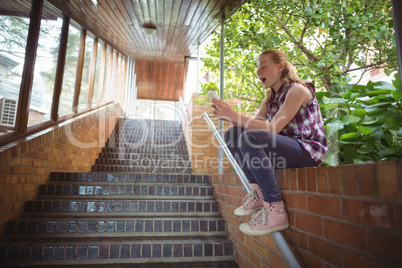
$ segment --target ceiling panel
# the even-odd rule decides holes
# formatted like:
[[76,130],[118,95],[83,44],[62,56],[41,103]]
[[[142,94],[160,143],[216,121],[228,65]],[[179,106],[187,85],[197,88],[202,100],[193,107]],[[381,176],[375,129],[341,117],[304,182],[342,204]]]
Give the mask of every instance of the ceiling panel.
[[[190,55],[196,50],[198,42],[203,41],[220,22],[221,15],[229,16],[242,1],[238,0],[68,0],[47,0],[91,32],[125,54],[135,59],[166,61],[183,61],[185,57]],[[145,23],[153,23],[158,31],[153,35],[149,36],[144,33],[141,27]]]

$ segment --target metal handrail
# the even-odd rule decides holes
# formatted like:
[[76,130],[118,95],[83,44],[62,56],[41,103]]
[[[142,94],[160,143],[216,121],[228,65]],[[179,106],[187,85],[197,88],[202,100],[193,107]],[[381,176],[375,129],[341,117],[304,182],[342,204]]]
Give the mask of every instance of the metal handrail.
[[[235,170],[241,181],[247,193],[251,192],[251,188],[249,183],[244,173],[238,164],[229,150],[226,144],[213,123],[206,112],[202,112],[201,118],[205,120],[209,126],[215,136],[230,162]],[[290,249],[286,241],[282,235],[279,231],[271,232],[271,235],[276,243],[288,264],[292,268],[299,268],[301,267],[297,261],[297,260]]]

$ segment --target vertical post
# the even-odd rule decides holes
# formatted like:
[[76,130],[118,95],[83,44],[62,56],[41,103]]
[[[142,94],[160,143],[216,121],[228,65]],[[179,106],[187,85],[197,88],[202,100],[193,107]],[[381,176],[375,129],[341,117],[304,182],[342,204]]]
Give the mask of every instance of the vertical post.
[[200,81],[199,76],[200,68],[199,70],[200,54],[200,45],[201,44],[197,43],[197,74],[196,78],[197,80],[196,91],[197,93],[201,92],[199,90],[199,85]]
[[36,0],[32,2],[29,27],[26,46],[25,59],[21,81],[18,103],[18,107],[16,120],[15,127],[19,133],[26,133],[27,129],[28,122],[29,116],[29,110],[32,87],[34,74],[34,68],[36,59],[40,28],[41,20],[42,18],[43,0]]
[[[219,96],[221,100],[224,100],[224,25],[224,15],[222,15],[221,20],[221,25],[220,46],[220,85]],[[218,169],[218,173],[221,174],[223,173],[223,150],[220,145],[220,147],[218,153],[219,165]],[[219,133],[221,137],[223,137],[224,123],[222,120],[219,120]]]
[[[399,0],[392,0],[393,11],[394,25],[396,42],[396,46],[398,58],[398,61],[399,77],[401,81],[402,74],[401,76],[402,68],[402,22],[402,18],[400,15],[402,11],[402,2]],[[400,89],[402,93],[402,86]]]
[[84,62],[85,46],[87,31],[86,29],[82,29],[81,33],[80,42],[79,54],[78,58],[76,74],[75,87],[73,103],[73,112],[76,113],[78,112],[79,98],[81,87],[81,83],[83,72]]
[[65,65],[67,48],[70,19],[69,17],[64,15],[63,18],[63,22],[60,40],[60,43],[56,70],[54,90],[51,117],[53,121],[58,121],[58,116],[60,97],[62,89],[63,78]]

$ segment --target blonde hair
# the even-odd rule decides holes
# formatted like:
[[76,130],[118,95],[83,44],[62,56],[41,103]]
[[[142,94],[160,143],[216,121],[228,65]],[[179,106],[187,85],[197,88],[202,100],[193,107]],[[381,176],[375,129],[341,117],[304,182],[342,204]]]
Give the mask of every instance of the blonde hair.
[[[280,64],[282,61],[285,65],[280,78],[283,82],[283,85],[287,86],[288,85],[294,82],[300,83],[306,86],[304,83],[308,81],[302,81],[296,73],[295,69],[292,64],[288,62],[286,54],[283,51],[275,49],[271,49],[263,52],[259,55],[268,55],[272,56],[270,58],[272,62],[276,64]],[[269,88],[266,93],[266,100],[267,102],[271,101],[271,100],[275,93],[272,88]]]

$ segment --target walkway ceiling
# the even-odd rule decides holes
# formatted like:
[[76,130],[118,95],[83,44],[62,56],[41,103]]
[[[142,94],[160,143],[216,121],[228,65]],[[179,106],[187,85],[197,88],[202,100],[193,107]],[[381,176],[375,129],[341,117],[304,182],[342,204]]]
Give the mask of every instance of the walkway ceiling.
[[[137,76],[137,98],[161,100],[177,100],[183,93],[187,70],[187,63],[186,58],[196,52],[198,44],[204,41],[220,23],[222,16],[229,17],[245,0],[67,0],[46,0],[43,12],[43,17],[52,19],[56,18],[52,9],[47,3],[51,4],[73,20],[111,46],[136,61],[135,71]],[[22,16],[28,17],[32,1],[24,0],[0,0],[0,14]],[[152,35],[146,35],[143,28],[144,24],[156,28],[156,33]]]
[[[197,43],[204,40],[219,23],[222,15],[229,16],[242,1],[238,0],[68,0],[48,0],[56,7],[93,33],[127,55],[135,59],[174,61],[183,61],[184,57],[192,54],[197,48]],[[150,36],[145,34],[141,26],[148,23],[156,26],[156,33]]]

